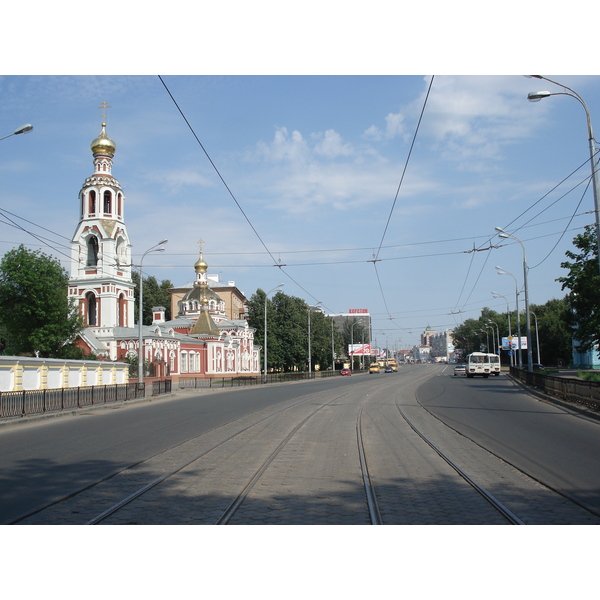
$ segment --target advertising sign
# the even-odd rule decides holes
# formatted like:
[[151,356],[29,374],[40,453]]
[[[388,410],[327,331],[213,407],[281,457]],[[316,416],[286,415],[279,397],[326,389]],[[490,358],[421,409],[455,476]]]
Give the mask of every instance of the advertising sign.
[[348,352],[349,356],[353,356],[370,355],[371,351],[371,347],[370,344],[353,344],[355,345],[348,344]]
[[349,314],[368,314],[368,309],[349,309]]
[[[513,336],[509,337],[502,337],[502,350],[518,350],[519,346],[518,340],[519,340],[518,336]],[[527,350],[527,337],[521,336],[521,350]]]

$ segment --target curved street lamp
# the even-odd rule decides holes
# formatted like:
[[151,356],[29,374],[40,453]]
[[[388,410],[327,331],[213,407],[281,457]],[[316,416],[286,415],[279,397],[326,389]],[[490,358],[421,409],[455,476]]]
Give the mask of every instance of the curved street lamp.
[[500,337],[498,324],[492,321],[487,321],[487,324],[492,328],[493,336],[495,332],[496,333],[496,337],[495,354],[500,354]]
[[12,136],[31,132],[33,130],[33,126],[31,124],[27,124],[18,128],[12,133],[3,137],[0,138],[0,141]]
[[266,383],[267,379],[267,303],[268,295],[275,291],[279,291],[285,285],[282,283],[277,286],[265,294],[264,309],[264,364],[263,383]]
[[518,283],[516,277],[512,273],[505,270],[498,266],[495,266],[496,269],[499,275],[508,275],[512,277],[515,281],[516,297],[516,305],[517,325],[518,347],[518,363],[519,369],[522,369],[521,341],[520,319],[519,314],[519,292]]
[[501,227],[495,227],[499,237],[504,238],[512,239],[516,241],[521,245],[523,252],[523,268],[525,301],[526,321],[527,350],[528,366],[528,371],[533,371],[533,364],[531,342],[531,335],[530,316],[528,294],[528,280],[527,275],[528,269],[526,261],[526,251],[523,242],[517,237],[504,231]]
[[143,274],[142,270],[143,260],[148,253],[155,252],[162,252],[166,249],[158,247],[165,244],[169,241],[165,239],[160,242],[146,251],[141,257],[139,267],[140,272],[139,289],[138,332],[139,342],[138,357],[138,389],[143,389],[144,385],[143,360],[143,280]]
[[[511,326],[510,311],[508,299],[504,296],[492,290],[492,294],[494,298],[502,298],[506,301],[507,307],[508,332],[508,338],[512,338]],[[511,366],[515,365],[514,364],[514,353],[510,353],[509,352]],[[512,347],[509,341],[509,350],[512,352]]]
[[596,230],[598,254],[598,266],[600,271],[600,200],[599,196],[600,190],[600,184],[598,178],[598,164],[594,137],[590,112],[585,102],[580,95],[570,88],[564,85],[540,75],[531,75],[531,77],[547,81],[559,86],[568,91],[558,92],[541,91],[529,93],[527,97],[529,101],[536,102],[548,97],[558,95],[566,95],[574,98],[579,101],[585,110],[587,121],[588,138],[592,176]]

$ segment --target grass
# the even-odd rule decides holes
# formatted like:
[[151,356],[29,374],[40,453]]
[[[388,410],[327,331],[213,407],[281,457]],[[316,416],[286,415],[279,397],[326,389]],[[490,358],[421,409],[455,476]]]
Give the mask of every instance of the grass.
[[587,381],[600,382],[600,373],[594,372],[590,372],[578,371],[578,377],[579,377]]

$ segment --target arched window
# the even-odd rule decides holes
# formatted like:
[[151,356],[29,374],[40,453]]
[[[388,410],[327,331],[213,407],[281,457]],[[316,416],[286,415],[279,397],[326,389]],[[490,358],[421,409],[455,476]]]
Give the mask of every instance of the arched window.
[[91,214],[95,214],[96,212],[96,192],[93,190],[91,190],[88,197],[89,201],[89,213]]
[[87,324],[90,326],[97,326],[97,306],[96,299],[95,295],[90,291],[86,296],[87,316]]
[[118,327],[125,327],[125,313],[126,301],[124,296],[121,292],[118,299]]
[[104,213],[106,214],[110,214],[111,212],[112,195],[110,191],[106,190],[104,193]]
[[99,249],[98,240],[96,236],[92,235],[88,240],[87,245],[87,259],[86,266],[97,266],[98,261]]
[[117,216],[122,219],[123,211],[123,200],[122,195],[120,192],[118,195],[117,205],[117,209],[118,213]]

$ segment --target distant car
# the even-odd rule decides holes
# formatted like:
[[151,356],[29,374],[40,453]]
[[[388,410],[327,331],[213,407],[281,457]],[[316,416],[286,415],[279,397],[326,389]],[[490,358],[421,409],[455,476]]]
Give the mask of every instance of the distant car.
[[542,370],[545,368],[542,364],[538,363],[533,363],[532,366],[533,370]]
[[352,375],[352,371],[349,369],[343,369],[340,371],[340,375],[345,376],[350,376]]
[[369,374],[375,373],[379,374],[380,372],[380,368],[378,364],[376,363],[372,363],[369,367]]
[[391,366],[387,366],[384,371],[386,373],[390,373],[394,372]]
[[454,369],[454,376],[461,375],[466,375],[466,368],[464,364],[459,364],[461,365],[456,365]]

